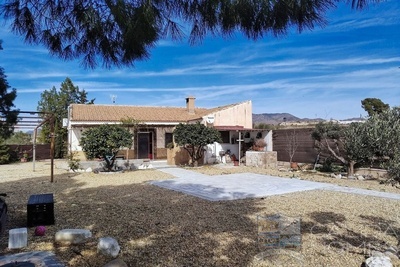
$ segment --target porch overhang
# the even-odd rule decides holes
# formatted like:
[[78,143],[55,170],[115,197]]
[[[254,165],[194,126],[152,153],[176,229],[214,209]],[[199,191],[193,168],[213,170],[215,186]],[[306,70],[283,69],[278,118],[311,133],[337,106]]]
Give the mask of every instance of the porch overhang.
[[246,127],[235,125],[237,126],[214,126],[214,130],[215,129],[219,131],[238,131],[243,132],[258,131],[262,131],[263,129],[245,128]]

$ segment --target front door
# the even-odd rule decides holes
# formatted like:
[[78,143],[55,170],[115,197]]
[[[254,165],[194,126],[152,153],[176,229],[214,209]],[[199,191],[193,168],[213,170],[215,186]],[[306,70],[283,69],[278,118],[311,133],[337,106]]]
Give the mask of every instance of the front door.
[[139,132],[138,135],[138,159],[148,159],[146,158],[152,159],[152,133],[150,132]]

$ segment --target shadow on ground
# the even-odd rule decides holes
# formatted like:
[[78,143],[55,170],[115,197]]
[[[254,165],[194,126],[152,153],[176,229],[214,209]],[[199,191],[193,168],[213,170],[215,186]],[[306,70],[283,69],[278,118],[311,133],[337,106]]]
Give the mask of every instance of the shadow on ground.
[[[26,204],[30,194],[53,193],[55,198],[55,225],[47,226],[47,234],[43,237],[37,237],[33,235],[34,228],[29,228],[28,247],[23,249],[8,251],[8,236],[2,236],[0,248],[3,254],[39,250],[50,250],[56,253],[57,257],[69,266],[101,266],[111,260],[96,253],[98,238],[108,236],[116,237],[121,247],[120,258],[130,266],[246,266],[257,253],[256,238],[256,224],[248,217],[260,211],[256,204],[257,200],[220,201],[212,202],[154,186],[146,183],[84,188],[85,181],[74,179],[80,174],[55,176],[55,183],[49,183],[48,176],[1,183],[2,190],[9,194],[7,201],[9,207],[9,221],[7,229],[26,227]],[[53,243],[54,233],[64,228],[83,228],[92,230],[93,236],[86,244],[67,247],[62,247]]]

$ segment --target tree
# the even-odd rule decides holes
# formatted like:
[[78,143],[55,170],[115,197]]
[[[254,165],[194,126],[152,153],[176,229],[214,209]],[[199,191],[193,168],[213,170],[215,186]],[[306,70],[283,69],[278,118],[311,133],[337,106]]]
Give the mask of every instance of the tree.
[[208,127],[198,122],[193,124],[184,124],[180,123],[173,132],[174,139],[176,144],[184,148],[189,154],[191,161],[194,166],[198,166],[198,160],[202,158],[204,154],[204,147],[209,144],[216,142],[221,142],[221,138],[220,134],[216,129]]
[[295,129],[291,130],[286,131],[286,150],[289,156],[289,159],[291,165],[294,156],[298,148],[299,144],[298,137],[297,133]]
[[400,112],[400,108],[395,107],[373,115],[365,122],[367,126],[364,135],[375,160],[379,160],[381,167],[382,167],[388,170],[389,182],[396,183],[400,183]]
[[32,142],[32,135],[25,132],[19,131],[18,132],[14,132],[13,135],[4,141],[6,145],[7,144],[26,145],[33,143]]
[[375,114],[379,114],[390,108],[389,104],[387,104],[383,103],[380,99],[376,98],[365,98],[365,99],[361,101],[362,107],[368,114],[369,116],[373,116]]
[[98,158],[102,158],[105,162],[107,171],[112,171],[114,167],[115,162],[115,158],[118,152],[122,148],[127,147],[131,147],[133,142],[133,135],[124,127],[120,125],[110,124],[105,124],[97,127],[90,128],[83,133],[81,140],[82,148],[86,155],[88,159]]
[[[67,149],[66,150],[67,136],[68,134],[67,129],[62,127],[62,119],[68,117],[68,109],[69,105],[74,103],[79,104],[94,104],[94,99],[88,101],[87,96],[87,92],[84,90],[80,90],[79,87],[74,85],[70,78],[66,78],[61,84],[60,90],[58,90],[54,87],[50,90],[45,90],[41,95],[41,99],[38,103],[37,111],[45,113],[42,114],[43,118],[48,118],[49,114],[53,114],[55,118],[54,132],[55,136],[55,158],[63,158]],[[50,124],[46,124],[42,127],[41,136],[41,142],[49,142],[50,130]]]
[[10,163],[11,159],[10,150],[9,146],[5,144],[4,139],[0,137],[0,165],[2,164],[6,164]]
[[[14,129],[14,125],[17,123],[19,111],[20,110],[12,108],[16,106],[13,103],[17,96],[16,88],[11,89],[11,91],[7,91],[11,88],[8,83],[6,78],[7,78],[2,67],[0,67],[0,113],[1,117],[0,122],[0,138],[4,139],[8,137],[12,134]],[[0,40],[0,50],[2,50],[2,40]]]
[[[180,0],[148,1],[140,0],[136,1],[122,0],[117,1],[99,0],[78,0],[74,1],[66,0],[51,1],[39,0],[9,0],[1,6],[0,13],[6,20],[10,20],[13,31],[24,37],[26,42],[43,44],[52,54],[64,59],[71,59],[83,57],[83,64],[88,67],[95,67],[99,58],[105,67],[113,66],[132,65],[134,61],[148,58],[150,54],[149,50],[154,47],[161,39],[183,40],[186,28],[189,32],[188,40],[192,44],[199,43],[208,35],[231,37],[237,32],[241,32],[249,39],[257,40],[267,35],[281,36],[287,33],[289,29],[294,26],[300,32],[306,29],[312,29],[317,25],[325,25],[325,12],[340,2],[350,2],[350,0],[313,0],[237,1],[215,0],[194,1]],[[365,7],[371,2],[380,2],[384,0],[351,0],[353,8],[361,9]]]
[[319,122],[312,133],[313,138],[316,142],[316,146],[320,152],[326,152],[345,165],[348,169],[348,176],[350,177],[354,175],[354,168],[355,164],[368,160],[371,157],[372,153],[364,135],[364,132],[367,127],[364,123],[353,123],[348,126],[343,126],[333,122]]

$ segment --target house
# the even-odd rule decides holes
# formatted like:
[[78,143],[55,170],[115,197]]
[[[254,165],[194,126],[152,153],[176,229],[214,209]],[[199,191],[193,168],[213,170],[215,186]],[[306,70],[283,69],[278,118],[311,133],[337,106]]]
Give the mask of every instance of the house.
[[258,133],[260,137],[266,138],[266,133],[259,134],[260,131],[252,129],[252,103],[249,101],[213,108],[200,108],[195,106],[195,97],[186,97],[186,107],[162,107],[140,106],[71,104],[69,108],[67,125],[68,131],[68,146],[69,152],[74,152],[79,158],[84,159],[84,154],[80,145],[80,139],[83,133],[86,129],[108,123],[121,124],[123,120],[131,120],[140,121],[138,129],[135,133],[133,146],[122,151],[119,156],[128,159],[167,159],[167,148],[169,143],[173,142],[173,131],[176,125],[180,123],[192,123],[199,122],[211,127],[214,127],[221,132],[223,143],[210,145],[207,149],[205,156],[205,161],[219,156],[221,151],[235,153],[239,156],[240,150],[238,144],[242,141],[238,138],[246,133],[255,135]]

